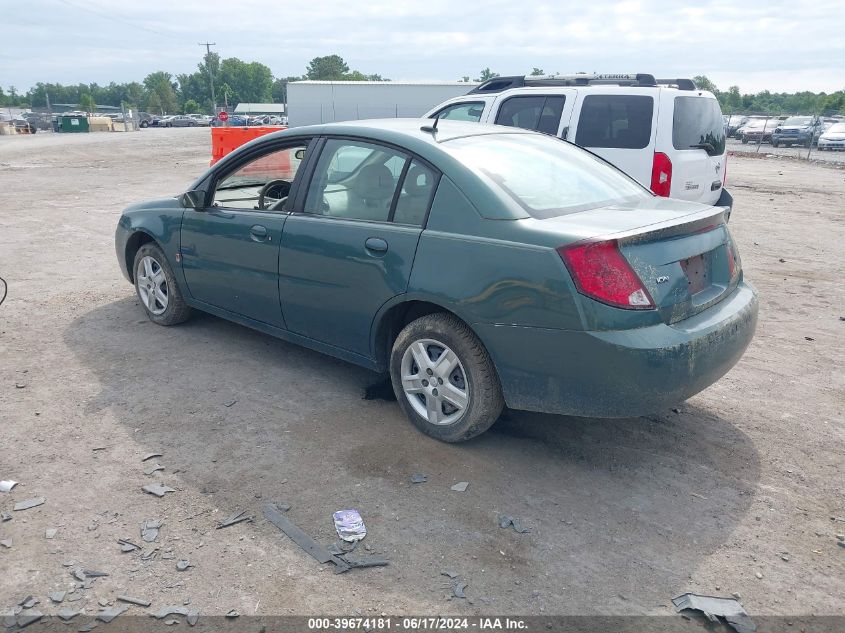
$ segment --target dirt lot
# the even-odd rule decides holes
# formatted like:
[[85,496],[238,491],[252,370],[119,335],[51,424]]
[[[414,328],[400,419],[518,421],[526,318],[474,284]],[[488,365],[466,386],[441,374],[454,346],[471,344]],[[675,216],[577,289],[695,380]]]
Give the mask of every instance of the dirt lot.
[[[837,545],[836,534],[845,532],[845,373],[845,288],[842,263],[845,238],[845,171],[795,161],[733,157],[728,176],[736,202],[732,225],[747,276],[760,290],[761,315],[757,336],[741,363],[720,382],[673,411],[658,411],[651,417],[608,421],[510,412],[485,435],[464,445],[443,445],[420,434],[405,420],[395,402],[361,399],[374,374],[207,315],[179,327],[165,328],[148,323],[130,285],[120,276],[113,248],[113,231],[121,209],[132,201],[181,191],[206,167],[210,152],[208,129],[147,130],[131,134],[51,135],[0,138],[0,274],[10,286],[0,316],[0,478],[22,482],[9,494],[0,493],[0,510],[39,495],[47,502],[0,524],[0,540],[12,539],[12,548],[0,548],[0,612],[30,594],[40,596],[42,611],[55,612],[46,595],[75,584],[63,562],[108,572],[72,606],[96,613],[98,599],[125,593],[148,598],[155,607],[189,600],[203,614],[362,613],[672,614],[671,598],[686,591],[728,596],[737,591],[751,614],[845,614],[845,548]],[[260,516],[265,501],[288,502],[290,519],[327,546],[334,540],[331,512],[350,506],[360,510],[370,531],[365,543],[391,560],[390,567],[332,575]],[[163,519],[156,557],[144,562],[138,552],[121,554],[116,539],[139,541],[139,524],[146,519]],[[257,521],[215,531],[215,522],[242,508]],[[519,517],[532,531],[523,535],[496,525],[500,512]],[[467,583],[466,599],[450,599],[447,567]],[[177,489],[160,500],[140,490],[154,481]],[[142,470],[156,460],[166,469],[147,477]],[[187,557],[194,567],[177,573],[175,561]],[[414,472],[427,473],[427,484],[409,484]],[[469,481],[466,493],[449,490],[457,481]],[[141,463],[150,451],[164,456]]]

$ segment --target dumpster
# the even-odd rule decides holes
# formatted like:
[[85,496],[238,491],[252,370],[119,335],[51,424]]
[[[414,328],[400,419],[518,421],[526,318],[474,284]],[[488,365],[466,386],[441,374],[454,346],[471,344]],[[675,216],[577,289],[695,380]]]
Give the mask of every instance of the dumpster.
[[89,132],[89,122],[87,116],[79,115],[63,115],[58,118],[58,132]]

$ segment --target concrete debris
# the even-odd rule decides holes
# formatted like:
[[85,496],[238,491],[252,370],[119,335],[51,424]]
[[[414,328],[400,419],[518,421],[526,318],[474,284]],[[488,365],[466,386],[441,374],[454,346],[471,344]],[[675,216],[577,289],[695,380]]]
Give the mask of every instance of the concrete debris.
[[93,570],[89,570],[85,569],[82,573],[87,577],[85,578],[91,578],[108,577],[110,573],[99,571]]
[[520,519],[507,515],[499,515],[499,528],[507,528],[512,526],[515,531],[519,533],[526,533],[530,531],[529,529],[522,526]]
[[98,603],[100,607],[104,607],[104,608],[109,606],[109,600],[103,597],[102,597],[98,599]]
[[170,487],[164,485],[160,483],[156,483],[154,484],[149,484],[142,487],[143,491],[158,497],[164,497],[166,493],[171,492],[175,492],[176,490]]
[[66,591],[56,591],[48,594],[48,598],[54,603],[59,604],[64,601],[66,595]]
[[178,620],[174,619],[169,619],[164,621],[164,624],[168,626],[173,626],[178,624]]
[[26,500],[16,503],[13,509],[15,511],[21,511],[33,508],[41,505],[45,503],[46,499],[43,497],[37,497],[30,499]]
[[31,611],[26,613],[22,613],[16,617],[16,624],[18,629],[22,629],[34,623],[40,621],[44,617],[42,613],[37,611]]
[[452,582],[452,590],[454,597],[461,598],[466,598],[465,590],[468,585],[468,583],[458,581]]
[[233,405],[237,403],[237,400],[232,400],[225,403],[224,404],[225,407],[229,408],[233,406]]
[[142,459],[141,461],[144,462],[155,457],[162,457],[161,453],[154,452],[152,453],[146,454]]
[[69,607],[65,607],[60,610],[56,614],[60,619],[64,621],[68,621],[80,614],[80,611],[75,611]]
[[451,485],[451,490],[454,491],[458,492],[462,492],[466,491],[469,484],[468,482],[462,481],[464,482],[459,482],[452,486]]
[[173,605],[169,605],[160,608],[157,612],[149,612],[149,615],[157,619],[163,619],[170,615],[179,615],[186,616],[189,614],[189,610],[183,606]]
[[50,540],[54,539],[57,533],[57,529],[53,528],[49,528],[45,530],[45,539]]
[[150,606],[151,602],[147,600],[123,595],[116,596],[117,601],[139,606],[146,608]]
[[232,609],[224,616],[227,618],[236,618],[240,616],[239,612],[237,610],[233,609]]
[[10,492],[19,482],[8,480],[4,480],[0,482],[0,492]]
[[32,596],[27,596],[29,597],[23,599],[17,604],[24,609],[30,609],[37,605],[40,601],[36,598]]
[[0,540],[0,546],[5,547],[3,548],[11,549],[13,545],[13,543],[12,539],[3,539],[5,540]]
[[97,622],[93,621],[77,629],[78,633],[89,633],[98,626]]
[[247,511],[243,511],[237,511],[217,524],[216,529],[222,529],[246,521],[252,522],[254,517],[247,515]]
[[427,475],[419,473],[411,474],[410,482],[413,484],[425,483],[427,480]]
[[121,605],[100,611],[96,617],[96,619],[105,623],[109,623],[119,616],[127,611],[129,607],[125,605]]
[[336,558],[288,519],[275,504],[269,503],[263,507],[264,516],[272,523],[283,532],[301,548],[320,563],[335,562]]
[[186,617],[187,624],[192,627],[196,625],[198,621],[199,615],[199,611],[190,611]]
[[166,469],[160,464],[156,463],[151,465],[144,469],[143,473],[148,476],[153,474],[158,471],[162,471]]
[[185,571],[192,567],[191,563],[186,559],[182,559],[176,562],[176,567],[177,571]]
[[736,599],[697,595],[691,593],[687,593],[672,599],[677,611],[692,610],[701,612],[710,622],[718,622],[721,617],[739,633],[755,633],[757,629],[756,625],[741,605]]
[[146,561],[153,560],[161,548],[157,547],[154,547],[143,551],[141,555],[141,560]]
[[156,540],[158,536],[160,528],[165,524],[159,520],[148,520],[142,523],[140,532],[142,539],[146,542],[152,542]]
[[12,515],[7,512],[3,511],[1,512],[0,513],[0,521],[4,522],[12,520]]

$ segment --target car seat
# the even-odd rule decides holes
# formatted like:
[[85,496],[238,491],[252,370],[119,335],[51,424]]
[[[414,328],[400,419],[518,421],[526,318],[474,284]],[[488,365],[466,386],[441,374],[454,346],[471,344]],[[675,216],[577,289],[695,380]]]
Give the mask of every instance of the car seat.
[[382,164],[371,164],[363,167],[360,172],[349,184],[349,203],[345,216],[354,218],[383,221],[387,219],[390,205],[396,186],[394,178],[389,168]]
[[407,224],[421,226],[424,222],[433,183],[432,174],[429,170],[419,165],[415,165],[408,170],[403,185],[403,191],[398,201],[394,217],[394,223]]

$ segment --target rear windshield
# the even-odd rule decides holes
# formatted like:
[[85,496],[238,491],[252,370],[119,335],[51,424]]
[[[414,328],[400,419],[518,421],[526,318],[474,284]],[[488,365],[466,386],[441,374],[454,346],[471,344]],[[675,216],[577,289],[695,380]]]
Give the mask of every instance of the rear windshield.
[[673,125],[673,147],[678,150],[695,149],[704,149],[711,156],[722,155],[725,151],[725,143],[726,139],[722,114],[717,100],[703,97],[676,97],[675,102]]
[[608,148],[641,149],[649,145],[651,137],[654,100],[652,96],[636,95],[590,95],[584,98],[579,118],[575,141],[578,145],[591,148]]
[[543,219],[615,204],[627,204],[652,197],[642,186],[606,162],[571,144],[550,136],[530,134],[498,134],[455,138],[440,144],[445,150],[508,196],[533,217]]

